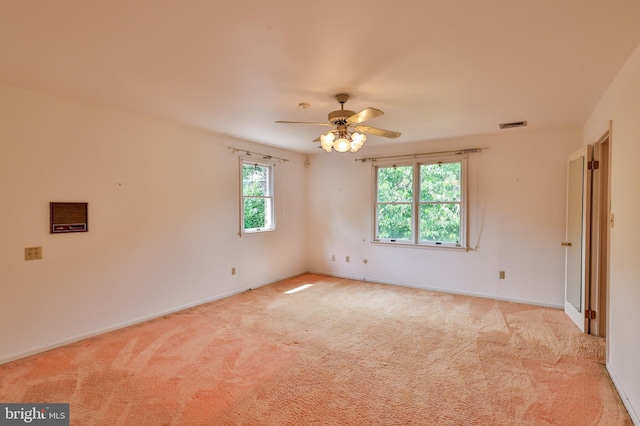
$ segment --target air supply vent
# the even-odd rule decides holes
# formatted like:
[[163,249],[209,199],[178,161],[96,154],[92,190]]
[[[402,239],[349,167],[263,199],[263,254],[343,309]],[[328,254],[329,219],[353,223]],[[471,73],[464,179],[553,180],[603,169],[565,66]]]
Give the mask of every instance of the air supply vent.
[[517,127],[522,127],[527,126],[527,121],[516,121],[518,122],[500,123],[499,125],[500,129],[505,129]]

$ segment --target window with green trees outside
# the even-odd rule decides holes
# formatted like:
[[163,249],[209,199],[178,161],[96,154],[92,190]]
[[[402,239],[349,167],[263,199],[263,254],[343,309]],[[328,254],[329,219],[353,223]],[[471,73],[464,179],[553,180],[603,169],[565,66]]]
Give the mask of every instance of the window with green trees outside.
[[273,170],[274,166],[271,164],[257,163],[243,159],[241,160],[242,172],[242,187],[241,214],[242,232],[254,232],[271,231],[275,229],[274,212],[273,181]]
[[465,178],[466,158],[432,158],[427,160],[376,166],[375,232],[374,241],[432,246],[466,247],[465,206]]

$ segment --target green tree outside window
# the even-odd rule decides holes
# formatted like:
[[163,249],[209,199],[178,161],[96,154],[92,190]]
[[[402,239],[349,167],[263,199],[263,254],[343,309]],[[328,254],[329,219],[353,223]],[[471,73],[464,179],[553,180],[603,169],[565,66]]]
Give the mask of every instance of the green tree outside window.
[[268,230],[273,229],[273,213],[272,208],[273,204],[272,189],[272,165],[259,164],[242,161],[242,187],[243,209],[243,230]]
[[463,161],[448,160],[431,163],[416,163],[376,167],[375,239],[418,244],[442,244],[460,246],[462,241],[463,201]]

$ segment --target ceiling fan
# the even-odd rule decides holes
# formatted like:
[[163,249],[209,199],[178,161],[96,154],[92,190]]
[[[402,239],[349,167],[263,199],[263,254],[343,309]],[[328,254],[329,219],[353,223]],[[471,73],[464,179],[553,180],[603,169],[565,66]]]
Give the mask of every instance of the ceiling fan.
[[399,137],[401,133],[389,130],[381,129],[359,124],[365,121],[378,117],[384,114],[381,110],[369,107],[357,113],[344,109],[344,105],[349,98],[348,94],[341,93],[334,96],[340,104],[342,109],[333,111],[328,114],[328,122],[307,122],[285,121],[276,121],[276,123],[294,124],[315,125],[333,127],[337,127],[324,133],[314,140],[314,142],[321,142],[321,148],[330,153],[333,150],[340,152],[356,152],[363,146],[366,139],[366,134],[381,136],[393,139]]

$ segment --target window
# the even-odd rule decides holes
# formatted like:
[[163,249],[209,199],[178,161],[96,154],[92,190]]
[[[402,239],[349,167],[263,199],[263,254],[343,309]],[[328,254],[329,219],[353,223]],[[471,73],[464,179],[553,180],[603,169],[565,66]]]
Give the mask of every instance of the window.
[[466,158],[436,158],[393,164],[375,166],[375,194],[374,241],[429,246],[466,247],[466,211],[465,188]]
[[242,189],[241,204],[241,233],[254,233],[275,230],[274,211],[273,180],[273,173],[274,165],[267,163],[258,163],[241,158],[241,185]]

